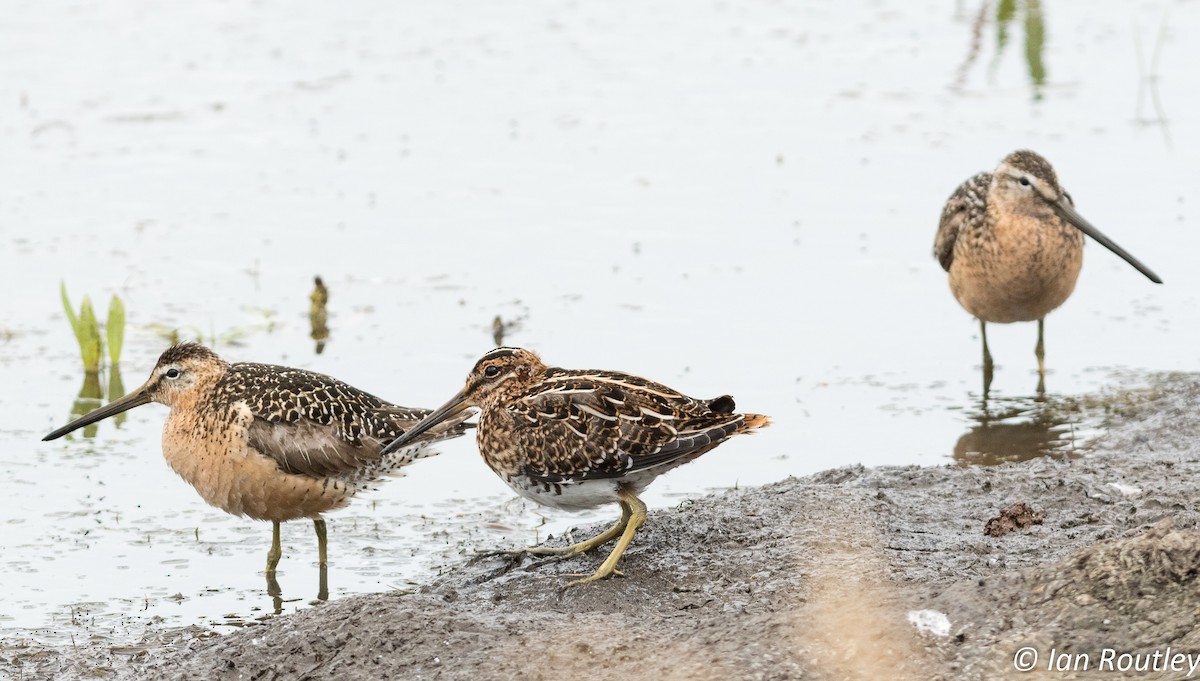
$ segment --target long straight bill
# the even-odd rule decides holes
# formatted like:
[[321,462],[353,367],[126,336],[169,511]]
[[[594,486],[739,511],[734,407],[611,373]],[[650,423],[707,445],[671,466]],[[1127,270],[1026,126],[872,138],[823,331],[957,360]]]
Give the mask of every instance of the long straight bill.
[[1098,242],[1134,267],[1153,282],[1161,284],[1162,280],[1155,273],[1133,256],[1107,237],[1075,211],[1073,207],[1061,200],[1052,204],[1061,217],[1079,229],[1085,234]]
[[44,437],[43,441],[55,440],[73,431],[134,408],[152,402],[145,385],[137,390],[107,405],[89,413],[61,428],[50,433]]
[[395,440],[390,443],[382,450],[381,456],[397,450],[413,442],[423,434],[447,419],[470,408],[466,401],[466,389],[457,394],[446,403],[431,413]]

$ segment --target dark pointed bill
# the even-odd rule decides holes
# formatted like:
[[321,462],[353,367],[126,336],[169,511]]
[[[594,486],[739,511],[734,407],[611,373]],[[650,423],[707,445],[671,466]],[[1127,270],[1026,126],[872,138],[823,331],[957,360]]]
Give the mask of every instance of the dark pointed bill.
[[447,419],[471,408],[466,402],[466,392],[465,388],[445,404],[437,409],[389,444],[381,452],[381,456],[397,450],[413,442],[421,435]]
[[137,390],[107,405],[89,413],[61,428],[50,433],[44,437],[43,441],[55,440],[75,430],[92,424],[120,413],[151,402],[148,392],[144,386]]
[[1161,285],[1162,281],[1155,273],[1126,251],[1108,238],[1075,211],[1073,207],[1061,200],[1052,204],[1059,215],[1087,235],[1123,259],[1152,281]]

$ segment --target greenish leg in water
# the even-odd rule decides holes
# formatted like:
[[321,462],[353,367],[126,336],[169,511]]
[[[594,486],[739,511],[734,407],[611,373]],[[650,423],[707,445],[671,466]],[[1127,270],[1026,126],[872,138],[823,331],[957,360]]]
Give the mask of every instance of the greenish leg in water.
[[318,542],[319,564],[321,568],[327,567],[327,535],[326,524],[324,520],[320,518],[314,518],[313,520]]
[[1038,319],[1038,337],[1035,352],[1038,364],[1039,380],[1037,389],[1038,395],[1045,392],[1044,331],[1044,318]]
[[313,518],[314,528],[317,536],[318,542],[319,574],[319,590],[317,596],[318,600],[324,601],[328,600],[327,563],[327,530],[325,521],[320,518]]
[[319,569],[319,588],[317,596],[317,599],[321,601],[328,601],[329,597],[327,567],[322,565]]
[[986,332],[986,322],[981,319],[980,324],[983,354],[983,376],[984,384],[983,388],[984,398],[986,399],[993,377],[993,360],[988,347]]
[[272,544],[267,557],[267,564],[266,571],[268,575],[274,575],[277,566],[281,558],[282,553],[280,541],[280,521],[272,521]]

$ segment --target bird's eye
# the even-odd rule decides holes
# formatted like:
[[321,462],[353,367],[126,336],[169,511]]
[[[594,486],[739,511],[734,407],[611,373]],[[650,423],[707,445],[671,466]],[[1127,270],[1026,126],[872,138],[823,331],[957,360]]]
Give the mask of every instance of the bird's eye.
[[165,372],[164,376],[169,379],[177,379],[181,374],[180,370],[176,368],[170,368]]
[[493,378],[499,375],[500,371],[499,367],[493,365],[485,368],[484,372],[484,376],[489,378]]
[[1027,177],[1022,176],[1018,180],[1021,185],[1027,187],[1031,185],[1030,181]]

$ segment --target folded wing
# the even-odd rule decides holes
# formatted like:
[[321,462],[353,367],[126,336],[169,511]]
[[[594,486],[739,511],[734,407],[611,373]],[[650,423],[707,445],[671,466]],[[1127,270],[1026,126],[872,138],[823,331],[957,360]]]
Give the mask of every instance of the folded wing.
[[955,245],[965,225],[983,225],[987,206],[987,195],[992,176],[991,173],[980,173],[960,185],[945,204],[939,223],[939,228],[935,239],[934,254],[944,270],[949,271],[953,261]]
[[[345,476],[380,461],[380,452],[389,443],[428,414],[429,410],[399,407],[329,376],[301,370],[245,363],[234,365],[218,390],[238,391],[229,402],[246,406],[254,418],[248,429],[249,444],[260,453],[273,459],[284,472],[321,478]],[[446,422],[418,439],[413,447],[390,453],[388,457],[407,458],[400,466],[428,453],[422,452],[428,444],[463,434],[462,418]]]
[[547,484],[620,477],[642,470],[671,467],[694,459],[737,432],[748,427],[747,415],[733,413],[733,399],[726,395],[712,400],[697,400],[645,379],[615,372],[576,372],[558,377],[553,373],[510,408],[520,448],[532,458],[524,473],[533,479]]

